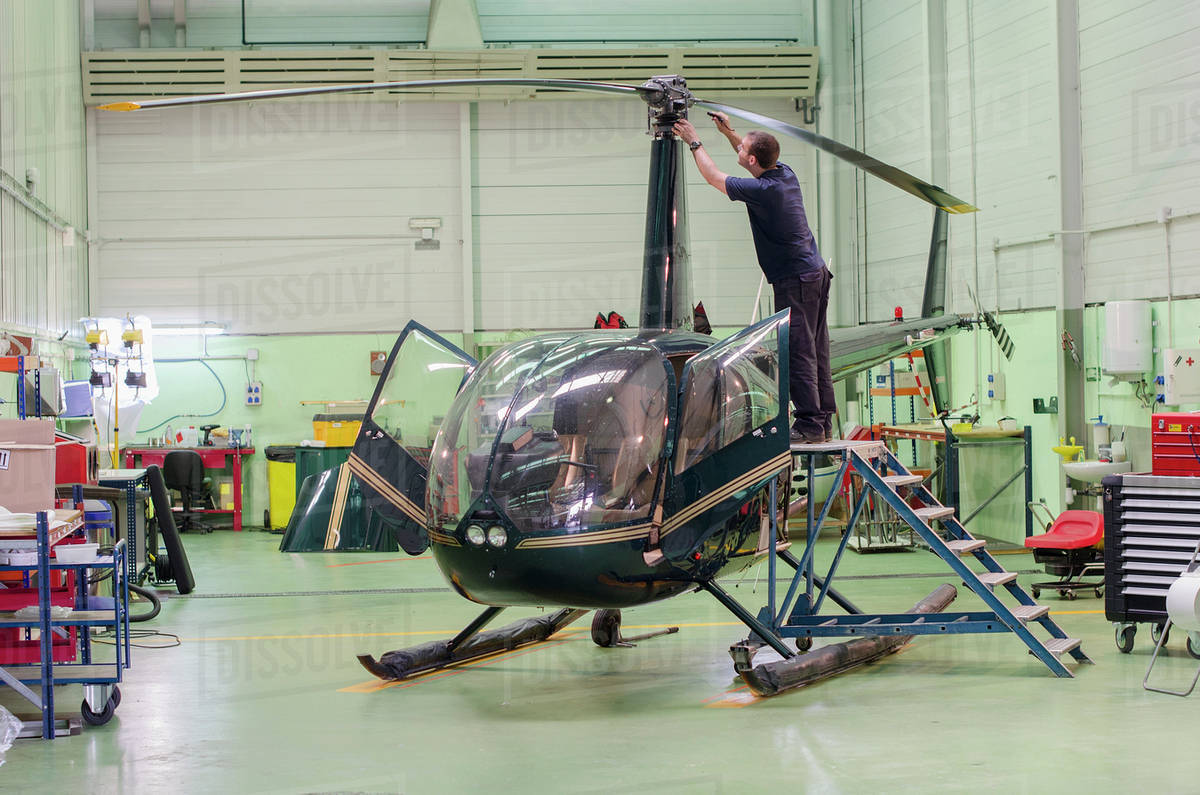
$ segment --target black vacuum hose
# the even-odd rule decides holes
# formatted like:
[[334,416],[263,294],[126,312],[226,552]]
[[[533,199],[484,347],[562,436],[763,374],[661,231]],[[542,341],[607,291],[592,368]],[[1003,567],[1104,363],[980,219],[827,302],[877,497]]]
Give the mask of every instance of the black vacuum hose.
[[161,600],[153,590],[147,589],[131,583],[128,586],[129,591],[137,594],[148,600],[151,604],[151,608],[148,612],[135,615],[131,613],[129,617],[129,622],[139,622],[151,620],[157,616],[161,609]]

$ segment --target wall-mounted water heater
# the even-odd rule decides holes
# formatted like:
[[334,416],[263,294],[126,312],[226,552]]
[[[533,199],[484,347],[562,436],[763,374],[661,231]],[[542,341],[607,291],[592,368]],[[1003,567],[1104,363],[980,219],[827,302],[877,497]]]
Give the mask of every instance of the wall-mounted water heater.
[[1105,304],[1105,332],[1102,356],[1102,367],[1104,373],[1118,378],[1136,380],[1152,370],[1153,362],[1151,303],[1144,300],[1110,301]]

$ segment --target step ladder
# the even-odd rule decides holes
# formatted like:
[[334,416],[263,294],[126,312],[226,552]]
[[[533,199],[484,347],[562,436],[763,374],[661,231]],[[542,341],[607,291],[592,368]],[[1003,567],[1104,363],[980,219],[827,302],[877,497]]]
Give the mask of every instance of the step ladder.
[[[917,620],[926,628],[911,634],[930,634],[928,624],[942,625],[937,631],[964,632],[1012,631],[1057,677],[1073,676],[1060,659],[1067,653],[1081,664],[1092,662],[1083,652],[1078,639],[1070,638],[1049,616],[1049,608],[1038,604],[1017,582],[1015,573],[1006,571],[987,550],[985,541],[972,536],[954,515],[954,509],[941,504],[916,475],[912,474],[886,446],[848,446],[844,449],[848,463],[870,489],[880,496],[934,553],[948,564],[966,586],[982,600],[991,612],[927,615]],[[900,493],[906,489],[927,507],[913,508]],[[864,625],[866,616],[845,616],[830,620]],[[985,571],[977,572],[964,561],[973,557]],[[1030,628],[1039,626],[1050,637],[1042,641]],[[1015,605],[1010,607],[1000,598],[1006,594]],[[908,635],[913,626],[894,630]],[[906,620],[916,624],[911,615]],[[891,617],[877,616],[881,621]]]

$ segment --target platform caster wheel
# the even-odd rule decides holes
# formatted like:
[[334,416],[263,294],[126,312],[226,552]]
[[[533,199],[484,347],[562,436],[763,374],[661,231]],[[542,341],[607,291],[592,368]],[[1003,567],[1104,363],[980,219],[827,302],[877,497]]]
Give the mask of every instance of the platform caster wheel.
[[1115,639],[1116,645],[1119,651],[1124,654],[1130,653],[1133,649],[1136,630],[1136,626],[1127,626],[1125,627],[1117,627],[1115,634]]
[[813,645],[813,637],[797,637],[795,640],[795,644],[798,651],[802,653],[806,652],[812,649]]
[[1197,646],[1193,641],[1192,633],[1189,633],[1186,643],[1186,651],[1193,659],[1200,659],[1200,650]]
[[1060,590],[1060,595],[1062,595],[1066,600],[1071,601],[1075,600],[1077,597],[1076,593],[1072,590]]
[[1041,593],[1041,589],[1037,587],[1032,587],[1032,595],[1035,599],[1039,597]]
[[95,726],[102,726],[111,720],[119,701],[119,696],[114,694],[109,697],[105,704],[104,708],[99,712],[94,712],[90,707],[86,699],[81,702],[81,714],[84,721],[90,725]]
[[1162,637],[1162,645],[1165,646],[1169,640],[1169,629],[1164,632],[1165,624],[1156,623],[1151,625],[1151,640],[1157,645],[1159,642],[1159,638]]
[[1103,589],[1101,588],[1095,588],[1094,593],[1096,598],[1102,598],[1103,596]]
[[609,648],[616,646],[619,642],[621,637],[620,632],[621,614],[619,609],[602,609],[595,612],[591,627],[591,637],[594,643],[600,647]]
[[122,696],[119,688],[117,685],[113,685],[111,694],[110,695],[110,701],[112,701],[114,708],[120,705]]

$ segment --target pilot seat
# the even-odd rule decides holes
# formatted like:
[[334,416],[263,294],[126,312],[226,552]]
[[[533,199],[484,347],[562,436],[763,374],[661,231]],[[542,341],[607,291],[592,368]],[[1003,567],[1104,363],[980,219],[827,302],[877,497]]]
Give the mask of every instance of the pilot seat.
[[[1038,597],[1042,589],[1057,590],[1061,596],[1069,600],[1076,599],[1076,590],[1092,590],[1098,598],[1103,593],[1103,518],[1100,513],[1086,510],[1066,510],[1060,514],[1046,533],[1024,539],[1025,547],[1033,549],[1035,562],[1043,564],[1048,574],[1058,576],[1058,581],[1032,583],[1031,588],[1034,598]],[[1084,578],[1099,576],[1100,580],[1085,580]]]

